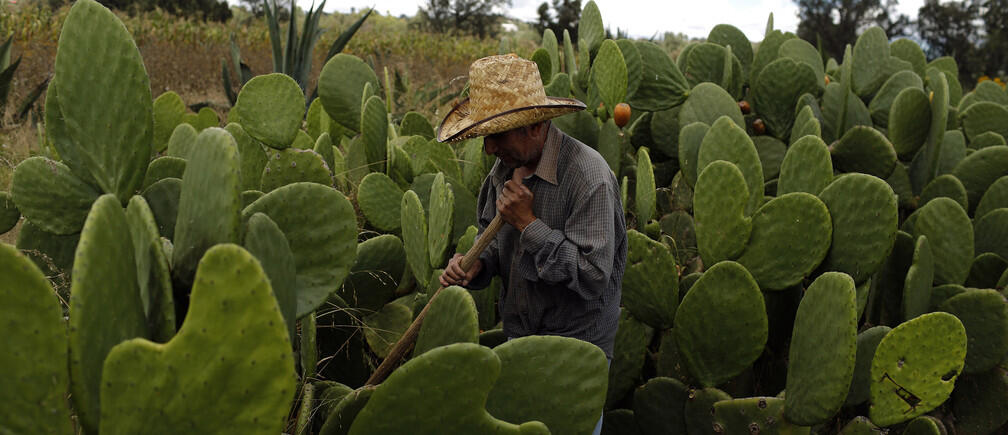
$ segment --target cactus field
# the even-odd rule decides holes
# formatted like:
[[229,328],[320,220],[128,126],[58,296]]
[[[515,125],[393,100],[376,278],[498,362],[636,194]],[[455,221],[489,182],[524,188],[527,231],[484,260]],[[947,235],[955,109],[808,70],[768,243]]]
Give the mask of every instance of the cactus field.
[[[1008,426],[1008,92],[992,80],[964,90],[951,56],[928,61],[918,44],[870,27],[849,44],[843,58],[823,60],[815,46],[768,23],[763,41],[751,41],[736,27],[723,23],[673,57],[651,41],[608,38],[599,8],[589,0],[582,11],[577,40],[547,30],[532,53],[548,96],[578,98],[590,109],[553,119],[554,125],[601,153],[621,182],[629,248],[613,360],[592,344],[553,335],[507,340],[496,311],[500,279],[483,291],[439,286],[437,278],[454,253],[466,253],[476,240],[476,194],[495,161],[483,152],[482,138],[443,144],[433,139],[437,121],[416,110],[394,117],[395,79],[353,54],[335,54],[317,72],[317,99],[284,73],[258,75],[243,84],[224,120],[211,110],[193,113],[176,91],[155,94],[136,40],[117,16],[93,0],[77,0],[63,19],[44,110],[41,152],[18,163],[0,200],[0,235],[18,227],[16,245],[0,243],[0,363],[0,434],[588,434],[602,415],[604,434],[1005,434]],[[423,308],[427,307],[413,352],[379,385],[367,381]]]

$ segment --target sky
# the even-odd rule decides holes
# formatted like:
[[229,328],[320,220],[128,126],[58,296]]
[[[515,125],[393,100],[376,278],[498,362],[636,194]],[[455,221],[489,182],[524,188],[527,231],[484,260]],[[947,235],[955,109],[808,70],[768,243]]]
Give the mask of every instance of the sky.
[[[683,33],[693,38],[705,37],[715,25],[723,23],[731,24],[742,30],[752,42],[762,40],[769,12],[773,12],[775,28],[794,32],[798,26],[797,8],[792,0],[595,0],[601,12],[605,26],[614,32],[617,28],[626,31],[631,37],[644,38],[661,35],[665,32]],[[359,10],[374,6],[378,12],[388,15],[413,15],[426,0],[328,0],[325,11],[350,12],[351,8]],[[537,8],[545,0],[512,0],[512,6],[504,14],[525,21],[535,21],[537,17]],[[899,12],[915,17],[924,0],[901,0],[898,7]],[[297,0],[299,5],[307,9],[311,4],[311,0]]]

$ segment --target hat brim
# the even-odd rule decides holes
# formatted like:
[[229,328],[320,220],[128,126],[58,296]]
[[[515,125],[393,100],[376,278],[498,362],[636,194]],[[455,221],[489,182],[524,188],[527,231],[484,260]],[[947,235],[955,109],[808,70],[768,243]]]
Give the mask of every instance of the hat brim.
[[455,106],[445,117],[439,127],[436,135],[439,142],[450,142],[497,133],[536,123],[585,109],[587,105],[575,99],[556,97],[547,97],[547,104],[530,106],[507,110],[484,119],[473,119],[469,109],[470,100],[467,98]]

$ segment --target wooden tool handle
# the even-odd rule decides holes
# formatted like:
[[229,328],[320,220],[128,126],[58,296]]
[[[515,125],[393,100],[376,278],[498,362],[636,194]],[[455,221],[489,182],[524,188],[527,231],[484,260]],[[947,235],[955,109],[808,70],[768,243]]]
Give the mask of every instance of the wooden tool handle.
[[[365,385],[377,385],[383,382],[405,356],[413,350],[421,325],[429,307],[444,287],[442,286],[436,290],[427,303],[398,341],[391,349],[386,357],[367,381]],[[460,262],[461,268],[467,272],[478,259],[481,254],[494,238],[503,224],[501,216],[497,214],[473,246],[464,255]]]

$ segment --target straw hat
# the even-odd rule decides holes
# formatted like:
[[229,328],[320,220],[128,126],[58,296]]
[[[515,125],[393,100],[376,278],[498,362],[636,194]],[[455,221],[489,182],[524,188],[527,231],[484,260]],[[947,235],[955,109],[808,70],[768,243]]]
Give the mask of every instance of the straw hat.
[[546,96],[536,63],[513,54],[481,58],[472,64],[469,73],[469,97],[458,104],[447,114],[438,129],[437,138],[439,142],[454,141],[497,133],[543,121],[572,112],[585,109],[585,104],[575,99]]

